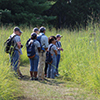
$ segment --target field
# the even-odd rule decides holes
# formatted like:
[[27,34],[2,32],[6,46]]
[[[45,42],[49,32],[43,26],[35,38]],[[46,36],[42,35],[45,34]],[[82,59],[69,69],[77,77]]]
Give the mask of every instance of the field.
[[[46,30],[46,34],[48,37],[52,35],[60,34],[63,35],[62,40],[61,38],[62,47],[64,50],[61,54],[61,60],[59,70],[63,80],[67,82],[68,81],[76,83],[74,84],[78,84],[83,88],[87,89],[87,90],[92,92],[98,96],[99,96],[100,90],[100,49],[100,37],[99,33],[100,31],[98,26],[96,24],[94,30],[92,26],[90,26],[86,29],[88,30],[80,29],[80,31],[74,30],[76,31],[71,31],[71,32],[66,29],[61,30],[57,33],[55,29],[52,29],[52,31]],[[13,72],[10,69],[9,59],[9,55],[4,52],[3,42],[13,33],[13,27],[9,25],[9,27],[1,26],[0,29],[0,44],[1,42],[0,49],[0,73],[0,100],[13,100],[13,98],[15,98],[21,95],[22,92],[20,88],[22,84],[20,84],[20,81],[13,76]],[[21,41],[24,47],[22,49],[23,53],[21,57],[21,66],[26,66],[29,62],[29,61],[26,54],[26,49],[25,45],[27,40],[32,32],[33,27],[22,27],[22,26],[20,27],[23,32],[21,36]],[[24,69],[24,67],[21,68]]]

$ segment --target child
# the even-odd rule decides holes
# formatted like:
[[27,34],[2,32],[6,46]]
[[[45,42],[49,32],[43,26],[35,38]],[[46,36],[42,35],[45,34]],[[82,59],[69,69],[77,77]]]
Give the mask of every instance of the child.
[[56,70],[56,76],[58,76],[59,75],[58,70],[58,68],[60,60],[61,54],[60,56],[60,51],[63,51],[62,47],[61,49],[61,44],[60,40],[62,36],[59,34],[56,35],[56,41],[57,39],[56,44],[56,46],[58,51],[57,52],[57,57]]

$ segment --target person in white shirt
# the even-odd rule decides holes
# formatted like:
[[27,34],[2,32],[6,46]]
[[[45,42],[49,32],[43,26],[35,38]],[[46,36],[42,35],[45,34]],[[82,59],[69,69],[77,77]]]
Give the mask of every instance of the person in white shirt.
[[48,38],[45,34],[46,28],[42,27],[40,27],[39,31],[40,33],[38,37],[36,38],[40,37],[41,38],[40,41],[41,46],[41,50],[39,54],[39,59],[38,72],[38,79],[40,80],[44,80],[44,71],[45,63],[46,55],[46,51],[48,48]]

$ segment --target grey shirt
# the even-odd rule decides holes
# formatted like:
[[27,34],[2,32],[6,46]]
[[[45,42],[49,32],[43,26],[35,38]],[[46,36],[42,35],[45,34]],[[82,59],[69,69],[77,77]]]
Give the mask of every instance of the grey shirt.
[[[56,45],[55,45],[51,43],[48,48],[48,51],[50,49],[50,53],[53,54],[55,54],[54,50],[57,50]],[[53,46],[52,45],[51,50],[50,47],[52,44]]]
[[35,48],[36,54],[37,55],[39,55],[38,48],[40,47],[40,43],[35,39],[36,40],[30,40],[29,42],[29,44],[34,42],[32,41],[34,41]]
[[[56,42],[56,47],[59,48],[61,48],[61,42],[59,41]],[[57,54],[60,55],[60,50],[57,50]]]
[[43,47],[44,48],[48,48],[48,38],[44,33],[40,33],[41,36],[42,34],[41,40],[41,44]]
[[15,35],[16,35],[13,39],[15,48],[17,50],[20,52],[20,50],[17,45],[17,42],[21,42],[20,36],[19,36],[13,33],[9,38],[14,36]]

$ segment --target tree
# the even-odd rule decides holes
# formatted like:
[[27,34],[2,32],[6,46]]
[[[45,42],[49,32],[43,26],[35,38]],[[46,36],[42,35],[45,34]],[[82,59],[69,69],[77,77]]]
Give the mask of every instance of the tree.
[[[6,9],[10,11],[11,12],[10,15],[11,13],[11,18],[10,22],[14,23],[18,25],[21,24],[33,25],[37,26],[35,25],[40,25],[47,24],[47,22],[55,18],[56,17],[50,16],[47,17],[46,15],[43,15],[43,11],[44,11],[50,8],[51,6],[51,2],[47,0],[0,0],[0,9],[4,10]],[[5,20],[9,20],[9,16],[8,18],[7,15],[5,19],[5,15],[2,13],[1,21],[4,23],[8,23],[9,22]]]

